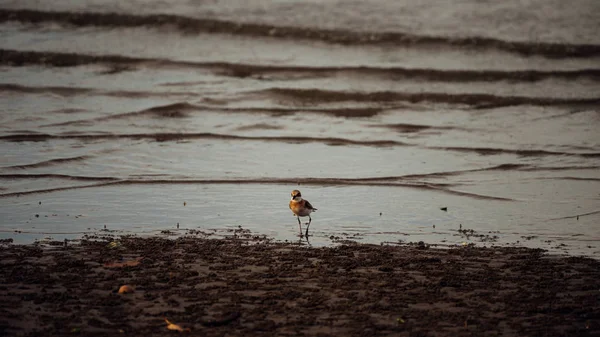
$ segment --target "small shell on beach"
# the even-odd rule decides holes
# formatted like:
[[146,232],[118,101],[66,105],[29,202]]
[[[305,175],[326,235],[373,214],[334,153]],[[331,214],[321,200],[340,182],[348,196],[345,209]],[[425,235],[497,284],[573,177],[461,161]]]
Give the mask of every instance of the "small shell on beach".
[[114,241],[113,241],[108,244],[107,245],[108,248],[113,249],[118,247],[122,244],[121,243]]
[[167,318],[164,319],[167,324],[167,329],[181,332],[189,332],[192,331],[188,328],[185,329],[180,326],[176,324],[171,323]]
[[134,288],[128,285],[124,285],[119,288],[118,293],[121,294],[133,293],[134,292]]

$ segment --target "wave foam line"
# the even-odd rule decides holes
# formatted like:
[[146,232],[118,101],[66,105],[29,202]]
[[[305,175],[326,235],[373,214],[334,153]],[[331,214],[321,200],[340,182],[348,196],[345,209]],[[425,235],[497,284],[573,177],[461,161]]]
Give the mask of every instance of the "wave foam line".
[[182,61],[158,58],[142,58],[117,55],[95,55],[76,53],[66,53],[42,51],[23,51],[8,49],[0,49],[0,64],[12,66],[39,65],[59,67],[70,67],[97,64],[110,66],[114,68],[135,66],[157,68],[184,68],[206,69],[221,75],[244,78],[253,76],[276,75],[294,75],[290,78],[295,78],[299,75],[328,77],[343,74],[362,76],[374,76],[384,78],[450,82],[467,82],[478,81],[482,82],[505,81],[535,82],[553,78],[559,78],[565,80],[572,80],[580,78],[587,78],[593,80],[600,80],[600,69],[554,70],[550,71],[532,70],[515,70],[511,71],[491,70],[450,70],[423,68],[384,67],[362,66],[334,66],[316,67],[285,65],[266,65],[220,62],[204,62]]
[[450,189],[444,184],[422,183],[397,183],[370,181],[364,181],[348,179],[326,178],[293,178],[289,179],[279,178],[262,178],[260,179],[214,179],[196,180],[192,179],[176,180],[163,179],[157,180],[148,180],[126,179],[89,185],[61,187],[19,192],[15,192],[0,194],[0,198],[4,198],[34,194],[47,193],[69,190],[118,185],[135,185],[162,184],[166,185],[173,184],[203,184],[207,185],[232,184],[256,184],[299,185],[334,186],[367,186],[390,187],[398,187],[429,190],[478,199],[494,200],[501,201],[516,201],[513,199],[476,194],[472,193],[457,191]]
[[600,97],[592,98],[567,98],[516,96],[501,96],[490,94],[469,93],[457,94],[430,92],[402,92],[388,91],[366,92],[356,92],[313,89],[269,88],[269,89],[253,91],[253,93],[260,95],[281,97],[293,101],[306,101],[312,104],[319,103],[346,102],[398,102],[421,103],[435,103],[468,105],[477,108],[495,108],[505,106],[527,105],[538,106],[590,105],[600,105]]
[[[107,140],[130,139],[135,140],[148,139],[160,142],[197,139],[243,141],[254,141],[277,142],[296,144],[319,143],[331,146],[341,146],[348,145],[380,147],[409,146],[420,146],[393,140],[355,140],[343,138],[327,137],[274,136],[248,136],[208,133],[140,133],[138,134],[82,134],[78,135],[70,134],[15,134],[0,136],[0,141],[11,141],[15,142],[34,141],[63,140]],[[567,152],[550,151],[535,149],[513,149],[474,147],[426,147],[420,147],[426,149],[473,153],[480,155],[492,155],[511,154],[526,157],[561,156],[573,156],[587,158],[600,158],[600,152],[575,153]]]
[[416,46],[462,48],[478,50],[491,49],[527,56],[532,55],[539,55],[551,58],[591,57],[600,55],[600,45],[592,44],[581,44],[509,41],[494,38],[474,36],[470,37],[458,37],[418,35],[399,32],[361,32],[338,29],[325,29],[284,26],[276,26],[267,24],[238,22],[206,18],[197,18],[168,14],[159,14],[137,15],[117,13],[50,11],[20,9],[16,10],[0,9],[0,22],[16,21],[35,24],[51,22],[79,27],[90,27],[88,26],[115,28],[141,27],[156,28],[167,26],[186,34],[195,33],[226,34],[251,37],[308,40],[337,44],[352,45],[390,45],[402,47],[412,47]]

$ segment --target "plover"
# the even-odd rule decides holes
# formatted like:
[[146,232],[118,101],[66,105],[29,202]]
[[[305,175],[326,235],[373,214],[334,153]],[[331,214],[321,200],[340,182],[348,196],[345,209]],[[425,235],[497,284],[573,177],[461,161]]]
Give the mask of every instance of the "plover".
[[317,210],[317,209],[312,206],[307,200],[303,199],[299,190],[293,190],[291,193],[291,200],[289,204],[289,207],[293,213],[297,218],[299,226],[300,233],[300,237],[302,237],[302,231],[300,217],[304,217],[309,216],[309,221],[306,228],[305,236],[308,237],[308,231],[311,221],[310,213]]

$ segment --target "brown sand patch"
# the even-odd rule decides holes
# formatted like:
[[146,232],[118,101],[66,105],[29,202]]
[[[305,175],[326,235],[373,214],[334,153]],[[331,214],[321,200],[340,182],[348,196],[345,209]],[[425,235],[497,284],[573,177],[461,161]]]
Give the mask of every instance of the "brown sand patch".
[[[547,256],[540,250],[513,248],[456,248],[447,250],[429,249],[423,245],[412,247],[379,246],[358,244],[331,248],[309,248],[292,244],[263,243],[229,239],[215,240],[183,238],[175,240],[152,238],[148,239],[123,239],[119,245],[85,241],[80,246],[41,248],[34,246],[9,246],[0,249],[0,335],[62,336],[77,333],[89,336],[125,334],[129,336],[159,336],[178,332],[168,330],[165,319],[194,335],[209,336],[303,335],[312,336],[442,336],[598,336],[600,332],[600,262],[592,259]],[[105,263],[138,260],[140,264],[124,265],[118,268],[106,268]],[[121,296],[117,292],[122,284],[132,285],[136,292]]]

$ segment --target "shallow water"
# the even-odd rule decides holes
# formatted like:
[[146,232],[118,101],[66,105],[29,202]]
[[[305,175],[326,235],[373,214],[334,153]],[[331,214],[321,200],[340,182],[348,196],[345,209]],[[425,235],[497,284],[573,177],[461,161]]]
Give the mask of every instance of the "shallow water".
[[321,246],[348,239],[371,243],[424,241],[433,244],[519,245],[549,249],[554,252],[600,256],[600,71],[599,8],[595,1],[582,1],[566,8],[563,2],[533,1],[482,5],[472,0],[447,8],[387,1],[363,2],[299,2],[266,6],[261,0],[234,5],[218,0],[205,5],[192,2],[74,2],[7,1],[0,8],[0,237],[26,243],[49,236],[57,240],[105,230],[144,235],[195,229],[225,232],[239,226],[279,240],[297,240],[298,226],[287,207],[290,191],[298,187],[318,210],[312,219],[310,244]]

